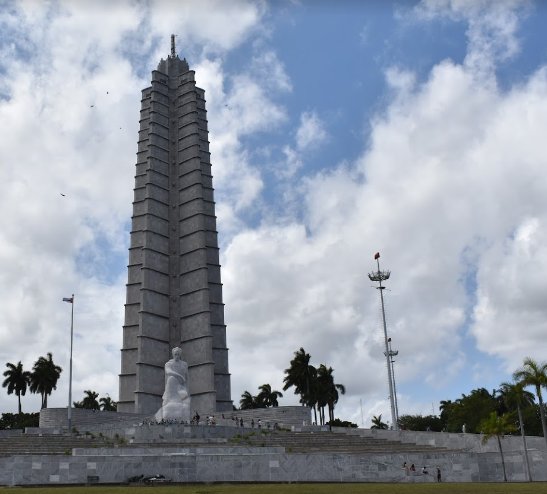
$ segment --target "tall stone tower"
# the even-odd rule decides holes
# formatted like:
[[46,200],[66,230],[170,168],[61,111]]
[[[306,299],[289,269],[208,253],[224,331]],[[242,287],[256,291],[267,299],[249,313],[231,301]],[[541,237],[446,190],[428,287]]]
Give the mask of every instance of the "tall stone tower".
[[164,389],[164,367],[173,347],[179,346],[188,365],[192,413],[195,409],[202,414],[232,410],[222,292],[204,91],[196,86],[194,76],[185,59],[181,60],[175,52],[174,36],[171,36],[171,56],[159,63],[157,70],[153,71],[151,86],[142,91],[141,109],[129,258],[118,411],[153,414],[160,408]]

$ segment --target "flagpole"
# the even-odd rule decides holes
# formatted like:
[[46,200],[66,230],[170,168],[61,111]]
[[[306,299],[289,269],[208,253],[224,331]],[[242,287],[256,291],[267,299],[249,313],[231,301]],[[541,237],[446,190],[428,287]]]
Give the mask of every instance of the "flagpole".
[[70,349],[69,372],[69,382],[68,405],[68,409],[67,407],[68,415],[68,432],[71,433],[72,419],[72,367],[73,345],[73,333],[74,311],[74,294],[72,294],[71,298],[63,298],[63,301],[71,303],[71,316],[70,339]]
[[72,412],[72,372],[73,350],[73,333],[74,311],[74,294],[72,294],[71,313],[71,322],[70,345],[70,352],[69,375],[69,381],[68,416],[68,423],[69,433],[71,432]]

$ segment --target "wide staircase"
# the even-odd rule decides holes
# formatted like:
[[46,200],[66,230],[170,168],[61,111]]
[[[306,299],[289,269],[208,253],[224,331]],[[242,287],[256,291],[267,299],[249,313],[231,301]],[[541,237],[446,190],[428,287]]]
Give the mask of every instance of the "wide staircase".
[[[283,447],[287,453],[323,453],[327,452],[349,454],[374,453],[381,454],[385,453],[436,452],[446,452],[452,450],[426,445],[422,445],[378,438],[364,437],[326,431],[304,432],[297,432],[242,428],[238,434],[226,439],[205,440],[196,438],[185,438],[172,441],[167,437],[154,440],[154,447],[217,447],[223,445],[233,447]],[[150,443],[132,442],[128,447],[139,447],[150,446]]]
[[352,454],[427,453],[457,451],[437,447],[371,437],[366,437],[326,431],[293,432],[282,430],[275,430],[240,428],[238,433],[229,437],[196,437],[174,438],[167,434],[159,434],[151,440],[143,441],[128,440],[117,435],[109,438],[99,435],[76,435],[60,434],[42,435],[24,434],[14,437],[4,438],[0,437],[0,456],[27,455],[71,455],[73,448],[119,447],[130,448],[214,448],[283,447],[287,453],[329,453]]
[[377,438],[355,436],[339,433],[322,431],[316,432],[302,432],[268,431],[254,429],[250,432],[234,438],[230,441],[251,446],[265,446],[270,447],[279,446],[284,447],[287,452],[302,453],[320,453],[329,452],[349,454],[372,453],[389,453],[398,452],[402,453],[413,452],[425,452],[446,451],[448,450],[425,445],[421,445]]
[[22,434],[14,437],[0,437],[0,457],[23,455],[72,455],[72,448],[85,448],[104,447],[110,445],[114,445],[115,441],[100,437],[54,434],[56,435],[45,435],[41,436],[37,435]]

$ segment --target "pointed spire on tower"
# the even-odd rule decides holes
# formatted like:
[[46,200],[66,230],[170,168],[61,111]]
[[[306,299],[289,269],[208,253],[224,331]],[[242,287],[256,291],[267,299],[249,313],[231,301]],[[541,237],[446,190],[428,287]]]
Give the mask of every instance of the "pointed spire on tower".
[[175,34],[172,34],[171,37],[171,58],[175,58],[176,57],[175,44]]

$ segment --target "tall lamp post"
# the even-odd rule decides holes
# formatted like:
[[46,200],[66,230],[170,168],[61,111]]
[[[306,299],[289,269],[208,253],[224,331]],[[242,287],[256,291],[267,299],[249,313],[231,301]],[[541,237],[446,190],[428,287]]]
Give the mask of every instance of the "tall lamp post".
[[69,384],[68,407],[68,432],[71,433],[72,419],[72,366],[73,344],[73,333],[74,311],[74,294],[69,298],[63,298],[63,301],[71,304],[71,315],[70,338],[70,349],[69,372]]
[[377,289],[379,290],[381,303],[383,327],[385,344],[385,351],[387,370],[388,374],[389,394],[391,410],[392,426],[394,430],[398,430],[398,427],[394,395],[394,388],[392,370],[392,356],[390,353],[390,345],[388,339],[383,295],[383,291],[385,288],[382,284],[382,282],[390,278],[390,271],[381,271],[380,269],[379,262],[380,254],[376,253],[374,257],[377,263],[377,271],[369,273],[368,276],[370,280],[378,283]]

